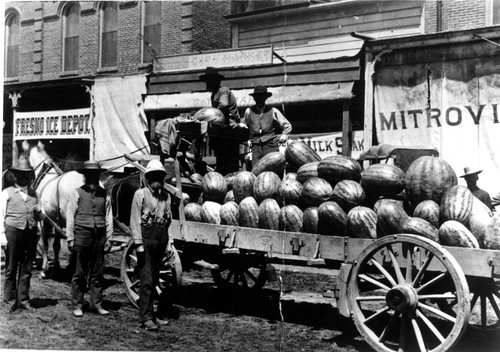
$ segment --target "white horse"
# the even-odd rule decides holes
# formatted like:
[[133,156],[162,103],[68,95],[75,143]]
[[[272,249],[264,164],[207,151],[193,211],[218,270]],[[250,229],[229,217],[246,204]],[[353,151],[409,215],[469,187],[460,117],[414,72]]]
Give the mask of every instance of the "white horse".
[[[61,174],[57,171],[52,160],[45,150],[43,143],[39,142],[35,145],[25,141],[23,143],[23,150],[35,172],[35,189],[42,205],[43,210],[49,219],[51,219],[61,228],[66,227],[66,210],[74,193],[74,190],[84,184],[84,176],[76,171],[72,171]],[[49,241],[53,240],[54,260],[54,267],[59,268],[59,254],[61,246],[60,239],[62,237],[57,235],[54,227],[48,218],[42,223],[41,233],[42,241],[41,252],[42,250],[42,278],[46,278],[49,267],[48,258]]]

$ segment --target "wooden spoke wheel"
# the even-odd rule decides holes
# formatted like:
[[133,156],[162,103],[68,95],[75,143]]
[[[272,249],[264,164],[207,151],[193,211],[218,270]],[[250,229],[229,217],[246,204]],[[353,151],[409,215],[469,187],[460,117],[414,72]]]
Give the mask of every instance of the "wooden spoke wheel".
[[[138,268],[138,256],[136,250],[137,247],[132,239],[130,240],[122,256],[121,265],[121,277],[124,284],[127,295],[133,305],[138,308],[138,304],[140,289],[140,282]],[[159,297],[162,293],[162,292],[176,286],[181,285],[182,281],[182,267],[180,258],[178,253],[174,246],[172,246],[172,252],[166,252],[163,258],[162,265],[160,272],[159,283],[156,288],[156,291]]]
[[483,329],[498,329],[500,320],[500,310],[499,306],[500,302],[500,282],[489,278],[473,278],[469,281],[472,293],[471,308],[471,314],[470,325]]
[[460,339],[468,324],[470,312],[470,295],[467,281],[458,263],[448,251],[433,241],[413,235],[396,235],[385,237],[374,242],[363,251],[354,264],[349,281],[348,296],[349,307],[358,331],[376,351],[447,351]]
[[211,270],[212,276],[216,285],[220,288],[232,290],[259,290],[266,284],[267,276],[266,265],[267,261],[265,256],[257,254],[228,254],[223,256],[221,261],[220,261],[218,270]]

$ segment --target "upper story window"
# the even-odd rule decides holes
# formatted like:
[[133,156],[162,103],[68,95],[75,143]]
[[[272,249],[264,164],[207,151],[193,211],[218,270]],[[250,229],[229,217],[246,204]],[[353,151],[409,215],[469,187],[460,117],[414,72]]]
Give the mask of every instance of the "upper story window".
[[9,78],[13,77],[17,77],[19,72],[19,34],[20,26],[19,15],[15,13],[10,13],[7,17],[5,25],[5,77]]
[[101,9],[101,67],[115,67],[117,64],[117,46],[118,24],[118,19],[117,2],[105,2]]
[[79,69],[79,45],[80,23],[80,9],[79,5],[75,3],[70,3],[65,9],[63,15],[63,38],[64,36],[63,49],[64,56],[63,63],[63,71],[73,71]]
[[161,41],[161,1],[144,2],[143,34],[143,61],[144,63],[153,61],[154,57],[160,55]]

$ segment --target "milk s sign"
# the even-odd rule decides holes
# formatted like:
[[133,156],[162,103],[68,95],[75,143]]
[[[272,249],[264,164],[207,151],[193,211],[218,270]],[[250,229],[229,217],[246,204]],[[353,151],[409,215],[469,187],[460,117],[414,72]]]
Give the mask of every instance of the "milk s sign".
[[36,139],[87,139],[91,138],[92,131],[91,126],[90,111],[89,107],[84,109],[64,110],[36,112],[14,112],[13,136],[14,140]]

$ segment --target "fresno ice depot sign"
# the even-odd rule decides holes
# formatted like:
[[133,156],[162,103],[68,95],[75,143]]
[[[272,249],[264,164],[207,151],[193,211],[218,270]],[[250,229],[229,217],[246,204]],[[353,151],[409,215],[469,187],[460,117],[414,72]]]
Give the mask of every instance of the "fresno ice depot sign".
[[[486,57],[455,61],[447,61],[431,64],[402,65],[397,67],[382,67],[375,72],[374,103],[374,118],[377,137],[379,144],[389,144],[407,146],[423,146],[436,148],[440,152],[440,157],[448,161],[458,176],[462,175],[465,166],[476,167],[484,171],[479,177],[478,186],[492,195],[500,190],[498,180],[500,176],[500,86],[499,57]],[[463,179],[459,177],[459,184],[465,185]]]
[[13,140],[38,139],[90,139],[92,134],[91,130],[90,108],[83,109],[66,110],[33,112],[14,112]]

